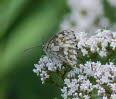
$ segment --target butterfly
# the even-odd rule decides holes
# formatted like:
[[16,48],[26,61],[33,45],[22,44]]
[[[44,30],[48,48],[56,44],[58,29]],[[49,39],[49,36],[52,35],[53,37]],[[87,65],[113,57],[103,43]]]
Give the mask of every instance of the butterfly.
[[72,65],[76,64],[77,60],[77,50],[76,41],[76,37],[74,31],[70,30],[64,30],[60,32],[55,35],[44,45],[43,44],[43,49],[47,56],[51,58],[55,58],[62,61],[67,63],[71,65]]

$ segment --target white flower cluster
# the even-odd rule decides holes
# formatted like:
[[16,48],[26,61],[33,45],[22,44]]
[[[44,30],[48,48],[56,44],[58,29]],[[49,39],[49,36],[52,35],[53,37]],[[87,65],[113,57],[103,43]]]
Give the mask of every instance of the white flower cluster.
[[80,34],[76,35],[78,44],[77,43],[78,49],[80,49],[83,54],[83,56],[88,55],[89,52],[95,53],[96,52],[102,57],[107,56],[107,54],[109,50],[106,48],[110,47],[112,50],[116,50],[116,32],[112,32],[109,30],[98,30],[96,35],[89,37],[85,36],[87,35],[83,33],[83,35],[81,34],[82,35],[80,38]]
[[[45,49],[47,56],[42,56],[39,61],[38,64],[35,64],[35,69],[33,70],[37,75],[41,77],[42,84],[49,80],[51,80],[53,75],[50,74],[54,73],[59,73],[61,79],[60,80],[64,81],[64,85],[56,81],[54,84],[58,86],[60,86],[62,94],[61,94],[64,99],[95,99],[95,97],[97,97],[101,99],[116,99],[116,65],[113,64],[113,59],[109,60],[106,60],[103,64],[101,60],[105,58],[110,59],[109,55],[116,57],[116,32],[113,32],[109,30],[98,30],[96,35],[89,37],[88,38],[87,33],[83,32],[78,33],[70,31],[69,35],[68,36],[68,32],[64,31],[59,33],[55,35],[55,38],[52,38],[51,42],[48,42],[45,47],[47,49]],[[96,52],[100,57],[101,55],[99,62],[96,58],[97,62],[93,61],[91,56],[88,55],[91,53],[96,55]],[[75,58],[73,59],[71,55],[74,55],[72,54],[76,55],[76,61],[77,60],[76,64],[72,65],[71,64],[75,59]],[[84,58],[85,62],[79,63],[80,53],[81,52],[82,56],[81,54],[82,59]],[[66,55],[69,59],[71,57],[70,62],[66,57]],[[89,58],[89,61],[86,60],[86,58]],[[55,48],[53,52],[53,48],[55,47]],[[86,55],[90,57],[85,57]],[[54,46],[51,45],[55,44],[54,45]],[[107,57],[102,57],[105,56]]]
[[65,67],[62,66],[62,62],[54,58],[48,58],[47,56],[43,56],[42,59],[41,57],[38,63],[39,64],[34,64],[34,65],[36,69],[33,69],[33,70],[37,75],[38,76],[42,77],[41,78],[42,83],[44,83],[47,78],[49,78],[49,71],[50,71],[54,72],[58,70],[61,70]]
[[83,31],[87,31],[91,32],[97,29],[98,28],[106,26],[109,26],[110,22],[109,23],[109,19],[104,16],[104,11],[103,7],[102,0],[68,0],[68,4],[70,9],[71,9],[71,12],[65,16],[63,22],[61,24],[61,30],[69,28],[74,28],[74,29],[78,28],[78,30]]
[[[61,89],[63,98],[66,99],[81,99],[82,98],[86,99],[90,99],[90,97],[93,97],[92,99],[94,99],[97,95],[98,96],[104,97],[101,99],[110,99],[107,97],[111,97],[111,99],[116,99],[116,83],[113,82],[116,82],[116,65],[113,65],[113,63],[103,65],[99,62],[96,63],[94,62],[89,61],[84,64],[84,65],[81,64],[77,67],[79,68],[75,67],[74,68],[74,69],[68,73],[68,78],[65,78],[64,81],[65,86]],[[107,90],[111,90],[112,92],[109,94],[108,95]],[[96,90],[96,94],[92,94],[92,93],[95,89]],[[96,95],[95,97],[94,96],[91,95]],[[94,81],[92,80],[93,78],[94,80]]]

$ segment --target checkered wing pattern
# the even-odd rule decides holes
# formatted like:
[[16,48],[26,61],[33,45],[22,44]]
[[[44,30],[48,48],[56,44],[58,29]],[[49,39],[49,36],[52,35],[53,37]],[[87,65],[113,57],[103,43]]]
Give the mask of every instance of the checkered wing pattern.
[[43,48],[45,52],[47,55],[48,56],[52,58],[56,58],[64,62],[67,62],[71,65],[75,64],[77,60],[77,52],[76,43],[76,39],[74,31],[70,30],[65,30],[63,31],[58,33],[51,38]]

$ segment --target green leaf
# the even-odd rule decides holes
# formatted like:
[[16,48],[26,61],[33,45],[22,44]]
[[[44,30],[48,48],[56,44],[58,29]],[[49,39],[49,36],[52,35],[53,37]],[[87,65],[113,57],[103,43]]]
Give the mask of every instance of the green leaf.
[[98,89],[94,88],[91,94],[91,99],[102,99],[102,97],[97,95]]
[[60,74],[55,72],[51,72],[53,73],[50,73],[51,80],[54,82],[52,83],[56,85],[56,87],[61,87],[65,84],[64,83]]

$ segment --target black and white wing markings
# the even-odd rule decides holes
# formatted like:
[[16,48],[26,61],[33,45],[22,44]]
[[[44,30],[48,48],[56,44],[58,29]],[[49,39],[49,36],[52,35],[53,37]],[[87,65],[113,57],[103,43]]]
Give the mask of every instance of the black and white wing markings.
[[74,31],[70,30],[65,30],[63,31],[58,33],[51,38],[48,43],[44,46],[44,50],[46,54],[50,57],[56,58],[62,61],[70,63],[75,60],[77,60],[77,52],[76,43],[76,39]]

